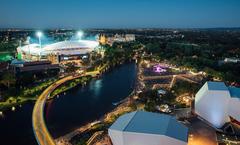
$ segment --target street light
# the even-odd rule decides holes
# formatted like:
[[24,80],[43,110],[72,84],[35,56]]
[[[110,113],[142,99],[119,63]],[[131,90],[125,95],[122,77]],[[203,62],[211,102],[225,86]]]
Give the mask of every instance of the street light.
[[43,32],[38,31],[36,34],[39,40],[40,49],[42,47],[41,44],[41,38],[43,34],[41,33]]

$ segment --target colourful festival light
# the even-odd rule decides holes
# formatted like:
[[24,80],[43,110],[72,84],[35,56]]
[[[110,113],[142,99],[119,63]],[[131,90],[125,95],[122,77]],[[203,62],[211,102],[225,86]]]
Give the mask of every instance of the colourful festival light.
[[157,73],[162,73],[167,71],[165,68],[158,64],[154,66],[153,67],[153,71]]

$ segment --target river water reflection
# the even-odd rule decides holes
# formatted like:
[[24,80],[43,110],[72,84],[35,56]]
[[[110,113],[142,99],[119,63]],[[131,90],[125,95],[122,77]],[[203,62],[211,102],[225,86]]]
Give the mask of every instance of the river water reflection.
[[[104,115],[107,112],[114,108],[113,103],[120,101],[129,95],[133,89],[135,82],[137,72],[135,63],[127,63],[117,67],[106,73],[98,79],[94,79],[90,82],[84,87],[79,86],[70,90],[66,92],[66,94],[59,95],[59,98],[56,98],[50,101],[46,104],[45,113],[45,117],[47,126],[50,132],[54,137],[58,137],[67,133],[77,128],[86,123],[97,119]],[[34,103],[29,103],[17,108],[14,112],[9,110],[4,112],[4,117],[0,117],[0,145],[37,145],[32,128],[32,112]]]

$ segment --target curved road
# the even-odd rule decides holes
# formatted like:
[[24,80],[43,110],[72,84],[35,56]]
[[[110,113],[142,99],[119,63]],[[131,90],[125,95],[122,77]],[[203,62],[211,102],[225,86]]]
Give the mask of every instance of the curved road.
[[35,104],[33,111],[32,118],[33,131],[35,135],[35,137],[39,145],[55,145],[55,142],[48,130],[45,123],[44,116],[44,107],[50,93],[59,86],[65,82],[84,76],[91,75],[91,76],[95,76],[100,73],[97,71],[93,72],[91,72],[84,74],[86,75],[70,76],[66,77],[59,80],[51,85],[46,89],[43,92],[39,97]]

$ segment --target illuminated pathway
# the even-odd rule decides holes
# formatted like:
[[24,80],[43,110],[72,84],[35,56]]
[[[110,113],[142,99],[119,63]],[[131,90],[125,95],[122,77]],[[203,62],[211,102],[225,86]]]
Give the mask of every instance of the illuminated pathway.
[[98,72],[100,71],[96,71],[92,72],[87,72],[87,73],[83,75],[73,76],[69,76],[61,79],[51,85],[45,90],[43,92],[39,97],[35,104],[33,111],[32,117],[32,121],[33,129],[36,139],[39,145],[55,145],[55,141],[54,140],[50,134],[46,126],[44,118],[44,107],[50,93],[59,86],[65,82],[84,76],[86,76],[90,75],[94,77],[95,76],[100,73]]

